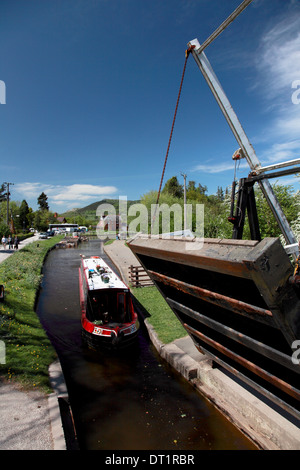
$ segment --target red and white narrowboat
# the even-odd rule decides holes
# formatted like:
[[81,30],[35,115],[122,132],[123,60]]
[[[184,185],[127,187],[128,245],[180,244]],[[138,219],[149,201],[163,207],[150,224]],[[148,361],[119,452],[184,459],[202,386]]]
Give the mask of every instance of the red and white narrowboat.
[[134,309],[132,299],[132,295],[129,289],[106,263],[103,259],[97,256],[88,258],[82,257],[79,272],[79,282],[81,313],[82,337],[85,344],[90,348],[95,350],[104,349],[122,348],[130,345],[134,343],[136,339],[139,327],[138,316]]

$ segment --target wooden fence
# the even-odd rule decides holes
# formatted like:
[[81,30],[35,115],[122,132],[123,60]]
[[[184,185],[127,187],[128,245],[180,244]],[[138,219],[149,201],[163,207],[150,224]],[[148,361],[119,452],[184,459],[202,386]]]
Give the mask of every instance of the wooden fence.
[[131,265],[128,269],[129,269],[129,280],[133,288],[134,287],[140,287],[149,286],[153,285],[153,282],[147,273],[142,266],[135,266]]

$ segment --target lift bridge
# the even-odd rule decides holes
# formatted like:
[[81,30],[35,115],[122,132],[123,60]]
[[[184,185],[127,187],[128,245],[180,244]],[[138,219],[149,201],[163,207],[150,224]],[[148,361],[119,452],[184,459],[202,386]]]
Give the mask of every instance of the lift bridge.
[[[299,159],[267,167],[262,167],[203,50],[251,1],[247,0],[218,29],[201,47],[197,39],[189,42],[188,47],[218,103],[239,145],[238,151],[234,153],[233,159],[246,158],[251,170],[247,178],[242,178],[239,182],[237,201],[232,200],[230,220],[233,224],[233,239],[204,239],[201,246],[195,238],[137,236],[127,243],[192,339],[197,349],[212,359],[213,363],[233,374],[240,380],[298,419],[300,415],[300,297],[298,243],[278,202],[269,181],[270,178],[300,172]],[[260,236],[253,188],[254,183],[258,183],[278,223],[286,242],[285,248],[279,238],[266,238],[262,240]],[[251,231],[251,240],[242,240],[246,209]],[[235,194],[235,182],[231,194]]]

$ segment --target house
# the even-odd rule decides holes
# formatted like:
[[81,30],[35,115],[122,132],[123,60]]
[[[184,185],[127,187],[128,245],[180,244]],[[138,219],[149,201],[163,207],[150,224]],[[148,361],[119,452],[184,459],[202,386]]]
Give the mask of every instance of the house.
[[119,231],[119,229],[121,222],[121,217],[118,215],[107,215],[103,220],[103,229],[106,231]]
[[54,216],[57,221],[57,222],[61,223],[65,223],[68,221],[66,221],[65,217],[61,217],[56,214],[58,213],[54,213]]

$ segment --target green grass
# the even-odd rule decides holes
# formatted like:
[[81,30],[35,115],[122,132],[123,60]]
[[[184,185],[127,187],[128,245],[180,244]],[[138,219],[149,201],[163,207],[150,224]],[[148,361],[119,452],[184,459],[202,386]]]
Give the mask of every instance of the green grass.
[[25,388],[37,388],[46,392],[51,392],[48,371],[48,367],[56,359],[56,353],[44,330],[34,309],[37,294],[42,277],[41,270],[48,251],[62,238],[55,237],[51,239],[33,242],[16,252],[0,264],[0,284],[4,284],[5,292],[5,302],[0,304],[0,338],[5,346],[5,364],[0,364],[0,376],[7,380],[20,382]]
[[153,286],[154,287],[132,288],[131,290],[134,296],[142,306],[146,314],[148,314],[147,320],[153,327],[158,336],[159,340],[166,344],[171,342],[176,339],[183,337],[188,334],[169,306],[157,288]]
[[108,245],[112,244],[115,240],[116,239],[110,239],[106,241],[105,242],[104,244],[105,246]]

